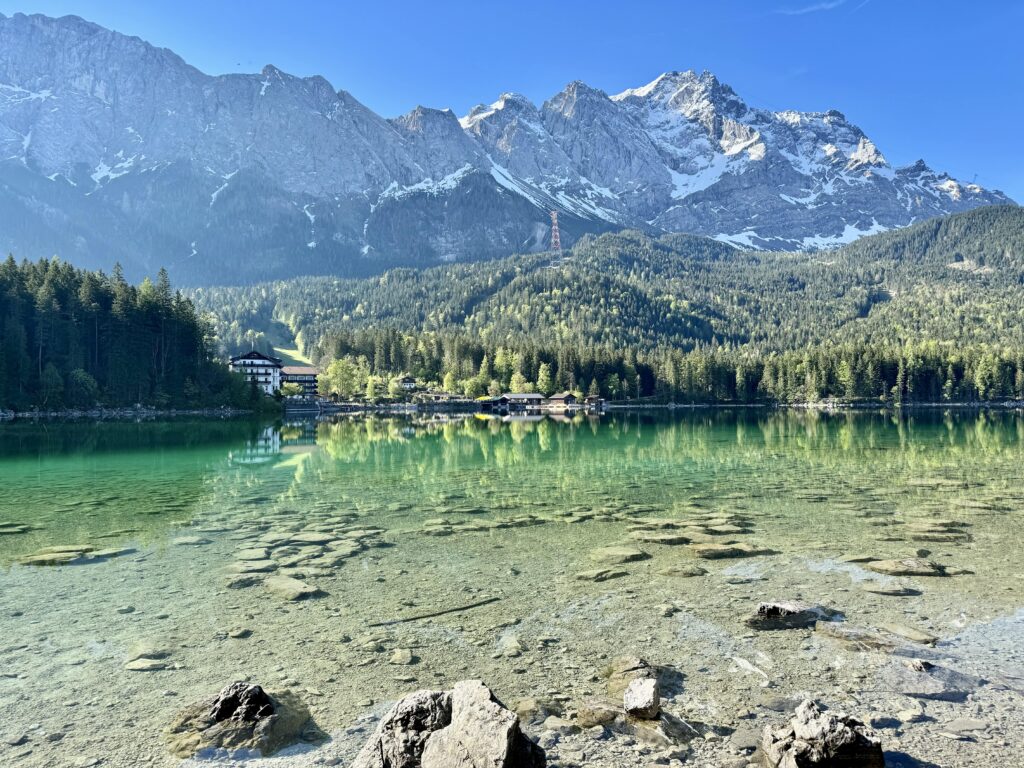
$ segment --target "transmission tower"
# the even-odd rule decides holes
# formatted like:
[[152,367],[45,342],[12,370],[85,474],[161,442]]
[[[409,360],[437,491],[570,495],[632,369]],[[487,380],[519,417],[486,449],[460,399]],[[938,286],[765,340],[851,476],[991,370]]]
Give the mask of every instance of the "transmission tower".
[[558,213],[555,209],[550,212],[551,222],[551,235],[550,248],[551,252],[561,255],[562,251],[560,240],[560,236],[558,220]]

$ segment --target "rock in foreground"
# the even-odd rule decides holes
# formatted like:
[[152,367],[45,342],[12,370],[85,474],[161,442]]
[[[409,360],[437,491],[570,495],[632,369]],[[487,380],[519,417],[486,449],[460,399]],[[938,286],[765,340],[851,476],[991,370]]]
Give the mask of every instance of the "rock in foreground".
[[312,722],[308,708],[295,694],[287,690],[268,693],[259,686],[242,682],[234,682],[214,697],[198,702],[180,713],[165,731],[170,750],[176,757],[188,758],[205,749],[250,750],[269,755],[299,740],[319,737],[320,733]]
[[464,681],[456,684],[452,692],[421,690],[400,700],[384,717],[353,763],[354,768],[546,768],[545,752],[522,733],[517,715],[506,708],[481,681]]
[[657,680],[653,678],[639,678],[631,681],[624,692],[624,709],[628,715],[644,719],[652,719],[658,716],[660,709],[660,693]]
[[764,765],[771,768],[884,768],[885,762],[880,740],[870,728],[854,718],[844,714],[833,714],[822,710],[812,701],[806,700],[796,708],[795,715],[787,725],[778,728],[766,727],[762,736],[761,747]]
[[372,737],[365,744],[353,764],[353,768],[418,768],[421,764],[421,758],[426,740],[434,733],[450,724],[452,710],[451,693],[442,691],[421,690],[411,694],[400,700],[379,722]]

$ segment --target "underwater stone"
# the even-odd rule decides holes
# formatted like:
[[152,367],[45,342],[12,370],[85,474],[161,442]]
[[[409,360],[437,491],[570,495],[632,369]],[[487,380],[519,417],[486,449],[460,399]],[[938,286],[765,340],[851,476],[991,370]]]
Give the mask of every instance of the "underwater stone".
[[612,569],[595,569],[578,572],[575,576],[576,580],[601,582],[616,578],[627,576],[628,572]]
[[867,563],[864,567],[875,572],[895,576],[934,576],[939,577],[947,575],[946,568],[941,565],[923,558],[905,558],[892,560],[880,560]]
[[722,559],[773,554],[772,550],[759,548],[746,543],[724,544],[710,543],[694,544],[690,549],[699,557],[706,559]]
[[763,602],[758,605],[753,615],[749,616],[744,622],[747,626],[757,630],[764,631],[812,627],[819,621],[829,621],[841,615],[836,611],[822,606],[795,601],[782,601],[778,602]]
[[621,546],[610,546],[593,550],[590,554],[590,558],[595,561],[600,563],[612,565],[644,560],[649,558],[648,554],[640,550],[631,547]]
[[264,586],[272,593],[286,600],[295,601],[317,596],[321,594],[320,590],[298,579],[288,576],[276,575],[268,578],[264,581]]

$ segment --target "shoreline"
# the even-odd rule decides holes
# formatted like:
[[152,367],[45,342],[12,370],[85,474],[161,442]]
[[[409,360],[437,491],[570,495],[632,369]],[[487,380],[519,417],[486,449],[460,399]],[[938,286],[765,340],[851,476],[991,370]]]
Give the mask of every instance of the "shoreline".
[[0,423],[20,421],[115,421],[140,420],[151,421],[188,417],[205,417],[227,419],[258,415],[253,410],[224,407],[216,408],[178,409],[162,409],[147,407],[104,408],[82,409],[67,409],[47,411],[29,411],[21,412],[0,410]]
[[[878,412],[895,414],[918,411],[954,410],[969,411],[973,410],[1014,411],[1024,410],[1024,400],[1004,401],[944,402],[924,402],[898,405],[879,403],[859,402],[753,403],[661,403],[631,404],[607,403],[602,413],[615,412],[727,410],[742,409],[784,411],[812,411],[832,413],[853,412]],[[252,410],[228,407],[185,409],[162,409],[147,407],[70,409],[43,411],[17,411],[0,410],[0,423],[12,423],[18,421],[153,421],[192,417],[230,419],[265,415]],[[460,413],[471,415],[480,411],[457,411],[449,409],[418,409],[405,406],[358,406],[354,404],[344,410],[330,411],[323,414],[308,410],[289,413],[287,408],[279,415],[303,418],[338,415],[361,415],[374,414],[398,416],[431,413]],[[542,412],[542,416],[563,414]]]
[[897,405],[884,403],[833,401],[794,403],[675,403],[637,405],[608,403],[605,410],[666,410],[745,409],[823,411],[829,412],[860,411],[888,412],[893,413],[918,410],[936,410],[945,409],[968,410],[999,410],[1004,411],[1024,409],[1024,400],[1004,401],[938,402],[919,402]]

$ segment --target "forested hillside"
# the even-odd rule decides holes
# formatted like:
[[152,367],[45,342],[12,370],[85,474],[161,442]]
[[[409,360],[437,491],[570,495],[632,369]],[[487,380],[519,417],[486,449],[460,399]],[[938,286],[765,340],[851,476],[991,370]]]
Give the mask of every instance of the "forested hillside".
[[642,396],[697,402],[769,400],[786,402],[835,397],[886,401],[995,399],[1024,396],[1024,231],[1024,211],[1016,207],[982,209],[862,240],[838,251],[808,254],[742,252],[712,240],[679,234],[653,239],[632,231],[586,238],[560,259],[547,254],[417,270],[396,270],[365,280],[308,279],[233,289],[205,289],[194,293],[200,306],[215,312],[217,334],[226,349],[268,346],[266,333],[290,329],[309,356],[322,362],[349,359],[355,392],[368,379],[405,371],[471,395],[508,388],[577,389],[619,398]]
[[251,392],[244,382],[211,359],[210,326],[196,311],[191,300],[173,291],[163,270],[155,284],[147,279],[138,287],[127,284],[118,267],[112,276],[79,270],[57,259],[17,263],[11,256],[0,265],[0,409],[84,407],[141,403],[158,406],[248,404]]
[[384,327],[407,331],[461,331],[492,343],[524,339],[540,345],[590,344],[649,349],[664,345],[687,349],[706,344],[756,345],[758,349],[781,351],[829,341],[900,343],[906,341],[1024,344],[1024,210],[1016,206],[984,208],[864,239],[837,251],[788,254],[738,251],[714,240],[678,234],[653,239],[632,231],[585,238],[559,261],[546,254],[513,257],[489,262],[449,265],[420,271],[399,269],[365,280],[310,278],[249,287],[201,289],[193,293],[199,306],[214,313],[216,334],[227,350],[258,348],[275,320],[289,327],[314,357],[318,341],[333,331]]

